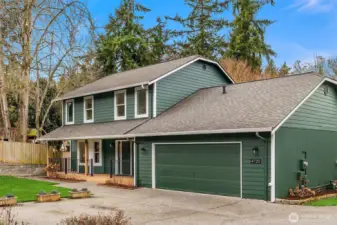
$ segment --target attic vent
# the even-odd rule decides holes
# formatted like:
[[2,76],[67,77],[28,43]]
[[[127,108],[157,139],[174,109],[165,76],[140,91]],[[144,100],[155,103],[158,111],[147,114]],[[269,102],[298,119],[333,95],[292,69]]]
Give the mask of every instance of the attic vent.
[[223,90],[223,94],[226,94],[227,93],[226,88],[226,86],[222,86]]

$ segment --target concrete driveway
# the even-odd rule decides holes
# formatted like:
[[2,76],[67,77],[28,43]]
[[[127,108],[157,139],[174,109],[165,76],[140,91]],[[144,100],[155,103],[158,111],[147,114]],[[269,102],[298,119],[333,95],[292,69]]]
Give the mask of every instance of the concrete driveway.
[[235,224],[260,224],[337,224],[337,217],[336,212],[337,208],[333,207],[319,207],[291,206],[268,203],[263,201],[234,198],[210,195],[158,190],[144,189],[129,190],[100,186],[93,183],[83,182],[81,183],[61,183],[60,186],[72,188],[81,188],[85,187],[92,191],[95,196],[94,198],[79,200],[64,200],[54,203],[25,203],[21,206],[14,209],[18,219],[27,221],[31,224],[46,225],[59,223],[63,219],[72,215],[78,215],[82,213],[96,214],[100,212],[108,212],[112,210],[124,210],[126,215],[131,218],[132,224],[154,224],[158,225],[167,224],[210,224],[214,225]]

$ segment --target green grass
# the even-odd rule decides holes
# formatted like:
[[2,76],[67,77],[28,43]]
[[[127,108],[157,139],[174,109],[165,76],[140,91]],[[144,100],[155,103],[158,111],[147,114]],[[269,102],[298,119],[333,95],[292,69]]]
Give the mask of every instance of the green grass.
[[304,205],[311,206],[337,206],[337,198],[326,198],[328,199],[323,199],[315,201],[310,202]]
[[61,197],[68,197],[68,193],[71,189],[61,187],[53,186],[58,183],[34,180],[30,179],[13,177],[14,176],[0,176],[0,197],[4,196],[8,194],[14,194],[17,198],[18,202],[22,202],[33,201],[36,199],[36,195],[41,191],[48,192],[55,190],[61,193]]

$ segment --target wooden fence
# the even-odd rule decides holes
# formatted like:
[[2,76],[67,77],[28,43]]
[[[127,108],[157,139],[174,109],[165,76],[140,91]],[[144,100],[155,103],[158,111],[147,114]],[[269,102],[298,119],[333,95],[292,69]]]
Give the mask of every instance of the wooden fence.
[[0,141],[0,162],[6,163],[17,164],[47,164],[47,148],[50,155],[51,153],[52,155],[52,150],[48,149],[48,145],[28,143]]

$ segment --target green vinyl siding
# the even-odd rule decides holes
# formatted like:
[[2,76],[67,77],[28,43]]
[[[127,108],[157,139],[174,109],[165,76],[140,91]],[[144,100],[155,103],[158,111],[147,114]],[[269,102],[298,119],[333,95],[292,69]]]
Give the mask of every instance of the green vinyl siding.
[[75,140],[71,140],[71,170],[73,171],[77,171],[77,162],[78,164],[77,159],[77,141]]
[[289,188],[294,188],[298,185],[297,172],[300,168],[300,160],[304,158],[304,152],[306,152],[308,164],[307,175],[309,182],[308,186],[311,187],[323,186],[321,185],[329,184],[330,180],[337,180],[337,166],[336,168],[337,153],[336,149],[337,143],[337,132],[326,131],[322,130],[292,128],[281,127],[276,133],[276,144],[275,142],[276,150],[276,197],[278,198],[287,197]]
[[102,122],[110,122],[114,120],[114,106],[113,108],[114,100],[114,96],[113,92],[108,92],[106,93],[98,94],[94,96],[94,121],[95,123]]
[[228,143],[206,144],[159,144],[155,145],[156,163],[156,187],[162,189],[189,191],[203,193],[217,194],[241,197],[241,192],[240,157],[240,143]]
[[75,118],[75,124],[82,124],[83,122],[83,115],[84,111],[83,104],[83,97],[79,98],[76,98],[74,99],[75,107],[74,106],[75,110],[74,114]]
[[[304,158],[304,153],[306,151],[308,163],[308,173],[309,187],[314,187],[328,184],[330,180],[336,180],[337,171],[335,162],[337,159],[337,153],[336,149],[337,143],[337,92],[334,85],[326,83],[318,88],[296,111],[282,126],[276,133],[276,197],[283,197],[287,196],[289,188],[295,188],[298,183],[297,178],[297,171],[299,170],[300,160]],[[328,93],[324,93],[324,88],[328,88]]]
[[[268,162],[269,148],[268,150],[269,141],[265,142],[255,136],[255,134],[239,134],[235,135],[231,134],[215,134],[211,135],[198,135],[159,137],[137,138],[136,141],[138,144],[137,152],[138,150],[137,173],[137,186],[152,187],[152,143],[164,143],[187,142],[242,142],[242,152],[243,156],[242,158],[243,168],[242,172],[243,188],[242,192],[243,198],[250,198],[267,200],[269,198],[268,193]],[[250,159],[262,159],[262,164],[250,164]],[[252,151],[255,146],[259,149],[258,156],[254,156]],[[265,133],[261,133],[262,136],[269,140],[269,134]],[[192,153],[190,157],[194,157]]]
[[134,88],[129,88],[127,89],[126,106],[126,119],[134,119],[135,117],[135,99],[134,92],[135,94]]
[[[288,120],[284,123],[282,127],[298,128],[309,129],[323,130],[332,131],[337,131],[337,93],[336,89],[333,85],[329,84],[324,84],[315,91],[315,92]],[[324,93],[324,87],[328,88],[328,92],[326,96]]]
[[[197,91],[198,89],[216,85],[225,84],[230,82],[226,76],[217,66],[205,62],[197,61],[186,67],[158,81],[156,85],[157,95],[157,115],[166,110],[178,102]],[[203,69],[203,65],[206,65],[206,70]]]

